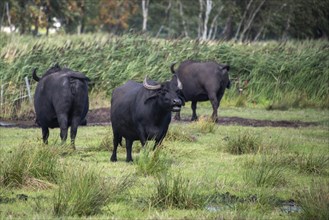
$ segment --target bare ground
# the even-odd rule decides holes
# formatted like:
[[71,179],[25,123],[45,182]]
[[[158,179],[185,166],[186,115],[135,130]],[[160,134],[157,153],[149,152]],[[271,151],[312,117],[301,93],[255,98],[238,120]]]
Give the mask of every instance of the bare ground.
[[[223,125],[238,125],[242,126],[263,127],[267,126],[270,127],[289,127],[296,128],[300,127],[315,126],[319,124],[315,122],[290,121],[280,120],[281,121],[249,119],[238,117],[219,117],[218,124]],[[87,119],[87,126],[100,125],[110,125],[110,112],[109,108],[100,108],[98,109],[93,109],[88,112]],[[37,127],[34,121],[34,114],[30,114],[22,118],[17,118],[13,120],[5,120],[0,118],[0,127],[15,127],[26,128]],[[189,118],[182,118],[182,121],[177,121],[173,120],[172,123],[185,123],[190,122]]]

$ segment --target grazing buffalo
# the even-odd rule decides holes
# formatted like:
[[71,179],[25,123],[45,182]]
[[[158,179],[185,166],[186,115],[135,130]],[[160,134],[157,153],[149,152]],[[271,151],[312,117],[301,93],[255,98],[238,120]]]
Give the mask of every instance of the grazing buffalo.
[[33,72],[33,79],[38,82],[35,92],[34,99],[34,104],[36,115],[36,122],[42,129],[42,133],[43,143],[48,144],[49,128],[60,127],[60,136],[63,144],[67,138],[68,127],[71,126],[71,143],[73,148],[75,148],[75,139],[77,132],[78,125],[86,123],[85,118],[89,108],[88,93],[88,83],[89,79],[84,75],[82,73],[76,72],[66,68],[62,68],[57,64],[51,68],[40,78],[36,74],[36,68]]
[[[191,120],[197,120],[196,109],[198,101],[205,101],[210,100],[213,110],[212,116],[212,120],[217,121],[217,111],[221,100],[224,94],[226,88],[230,88],[230,82],[228,74],[229,69],[229,65],[222,65],[212,61],[206,62],[200,62],[188,60],[183,62],[182,62],[175,72],[174,67],[175,63],[171,65],[171,70],[173,74],[177,74],[183,86],[182,90],[185,101],[191,101],[192,115]],[[180,114],[178,111],[175,116],[175,120],[180,120]]]
[[171,118],[171,111],[175,112],[180,111],[182,103],[178,95],[182,85],[176,75],[173,75],[172,80],[159,84],[153,81],[148,83],[145,77],[143,84],[132,81],[127,82],[113,91],[111,103],[111,118],[113,134],[113,143],[114,147],[111,159],[112,162],[117,161],[117,150],[118,144],[122,145],[122,137],[124,137],[126,141],[126,149],[127,153],[126,160],[128,162],[133,161],[132,156],[132,147],[133,141],[138,140],[141,142],[142,146],[144,146],[147,140],[155,140],[154,148],[161,143],[167,132]]

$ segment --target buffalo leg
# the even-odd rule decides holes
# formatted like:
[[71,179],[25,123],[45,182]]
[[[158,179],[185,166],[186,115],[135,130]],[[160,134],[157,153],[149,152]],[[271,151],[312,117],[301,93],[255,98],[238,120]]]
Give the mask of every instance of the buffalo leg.
[[48,144],[49,131],[48,127],[42,127],[42,136],[44,144]]
[[126,139],[126,154],[127,154],[126,158],[126,162],[131,162],[133,161],[132,156],[132,147],[133,141],[128,139]]
[[209,95],[209,99],[212,105],[213,110],[212,117],[211,115],[212,120],[216,122],[217,120],[217,113],[219,105],[219,103],[216,95]]
[[58,116],[58,120],[60,128],[60,135],[62,142],[63,145],[66,142],[68,130],[68,122],[67,115],[65,114],[61,114]]
[[71,124],[70,136],[71,138],[71,145],[74,150],[75,148],[75,140],[77,133],[79,123],[80,125],[81,117],[79,116],[73,116]]
[[118,135],[114,133],[113,136],[113,150],[112,155],[110,159],[112,162],[116,162],[117,160],[117,149],[119,142],[120,139]]
[[177,111],[174,117],[174,119],[179,121],[181,119],[180,116],[180,110],[178,113]]
[[163,138],[159,139],[156,139],[155,142],[153,149],[153,152],[155,150],[157,146],[161,145],[161,144],[163,140]]
[[196,121],[197,119],[196,109],[197,107],[197,102],[196,101],[192,101],[191,106],[192,112],[192,116],[191,121]]

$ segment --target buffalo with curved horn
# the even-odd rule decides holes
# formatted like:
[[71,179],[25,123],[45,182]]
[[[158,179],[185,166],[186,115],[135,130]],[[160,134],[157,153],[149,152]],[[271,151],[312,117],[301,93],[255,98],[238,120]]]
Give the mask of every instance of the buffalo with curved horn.
[[113,133],[113,144],[114,146],[111,158],[112,162],[117,161],[117,148],[119,143],[121,146],[122,138],[126,139],[126,149],[127,153],[126,160],[128,162],[133,161],[132,156],[132,145],[135,140],[139,140],[143,146],[145,145],[147,140],[155,140],[154,148],[161,143],[167,132],[171,119],[171,112],[175,112],[180,111],[182,102],[178,95],[182,87],[177,75],[173,75],[172,80],[161,83],[157,83],[153,81],[148,81],[146,76],[142,84],[134,81],[128,81],[123,85],[114,89],[112,94],[111,107],[111,121]]

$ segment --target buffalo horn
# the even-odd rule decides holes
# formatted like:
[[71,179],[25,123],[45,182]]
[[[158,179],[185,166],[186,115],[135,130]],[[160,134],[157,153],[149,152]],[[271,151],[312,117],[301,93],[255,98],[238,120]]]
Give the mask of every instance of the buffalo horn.
[[183,88],[182,84],[178,77],[177,75],[177,86],[181,91]]
[[143,83],[143,85],[146,89],[151,90],[157,90],[161,88],[161,85],[160,84],[156,85],[152,86],[154,85],[149,85],[147,82],[147,77],[145,77]]

